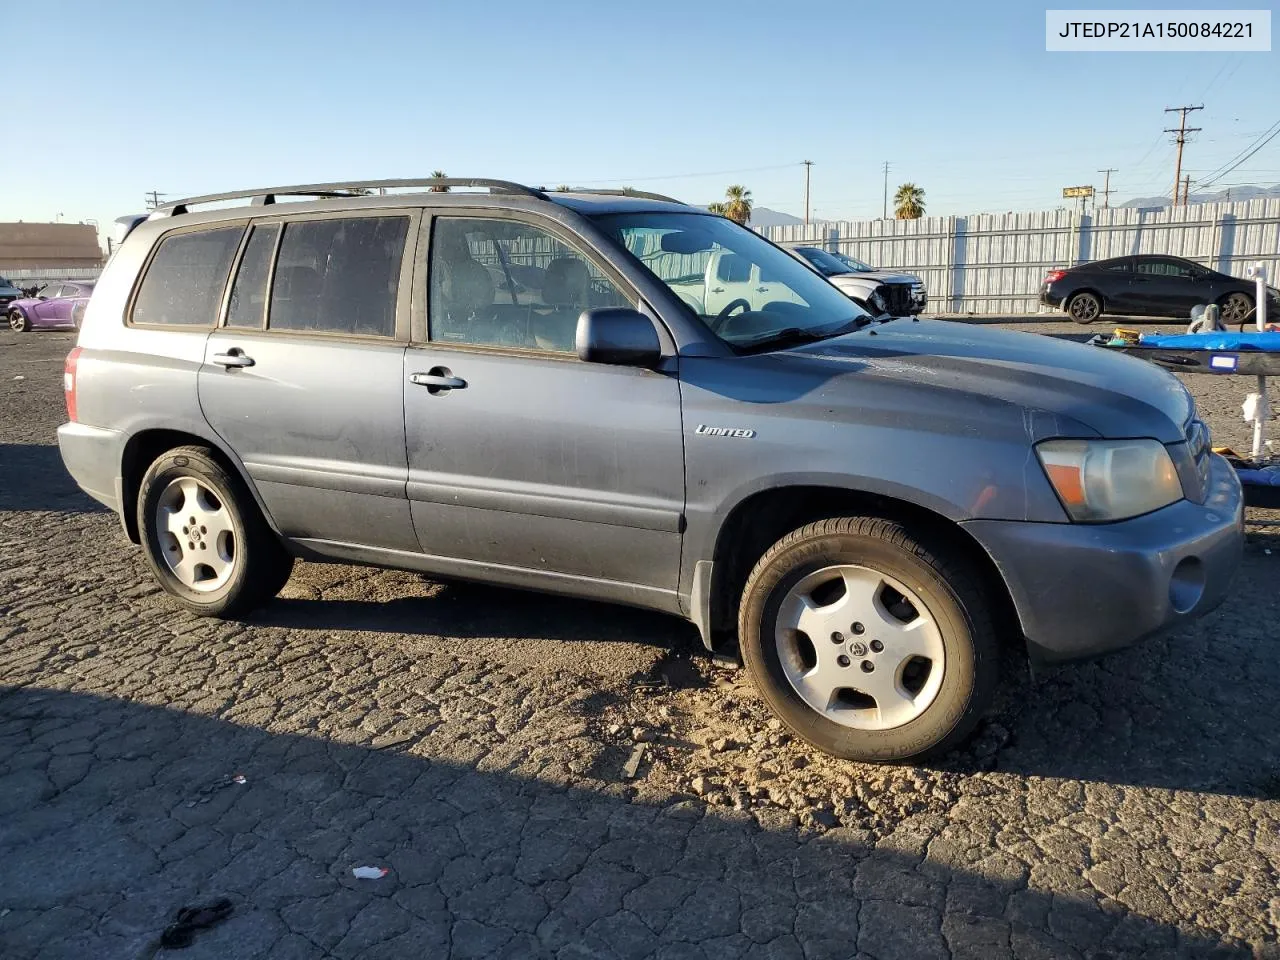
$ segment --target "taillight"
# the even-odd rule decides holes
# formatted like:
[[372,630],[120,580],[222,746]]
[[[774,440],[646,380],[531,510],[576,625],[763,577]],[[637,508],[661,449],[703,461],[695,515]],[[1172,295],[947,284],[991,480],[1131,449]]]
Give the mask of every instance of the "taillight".
[[1051,284],[1056,282],[1061,279],[1066,275],[1066,271],[1060,270],[1056,270],[1048,273],[1045,279],[1046,283]]
[[81,353],[81,348],[77,346],[70,351],[64,362],[64,394],[69,422],[77,422],[77,408],[76,397],[78,360]]

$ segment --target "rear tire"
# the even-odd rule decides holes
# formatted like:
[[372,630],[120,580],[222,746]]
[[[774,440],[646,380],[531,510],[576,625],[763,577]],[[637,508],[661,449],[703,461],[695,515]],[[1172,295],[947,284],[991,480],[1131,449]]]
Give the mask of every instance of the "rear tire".
[[1102,302],[1096,295],[1088,292],[1079,292],[1071,296],[1066,303],[1066,311],[1074,322],[1084,325],[1090,324],[1100,317],[1102,313]]
[[1240,292],[1234,292],[1224,297],[1219,301],[1220,319],[1224,326],[1244,323],[1254,309],[1253,299],[1247,294]]
[[10,329],[16,332],[28,332],[31,328],[30,320],[20,312],[15,310],[10,312],[8,318]]
[[[823,751],[843,759],[879,762],[909,761],[944,752],[967,736],[990,704],[998,673],[998,648],[986,593],[969,572],[970,566],[926,534],[878,517],[848,517],[815,522],[786,535],[765,553],[747,579],[739,612],[739,635],[745,667],[770,707],[793,732]],[[793,622],[809,625],[808,632],[792,627]]]
[[293,560],[265,521],[243,482],[219,463],[208,448],[194,445],[173,448],[153,461],[142,480],[137,501],[137,524],[146,559],[161,586],[187,609],[201,616],[233,617],[249,611],[278,593],[290,576]]

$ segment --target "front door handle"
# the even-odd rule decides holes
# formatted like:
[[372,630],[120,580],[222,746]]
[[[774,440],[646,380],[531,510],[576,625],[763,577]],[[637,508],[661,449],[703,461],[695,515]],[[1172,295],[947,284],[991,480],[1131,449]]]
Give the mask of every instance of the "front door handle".
[[410,374],[409,379],[412,384],[426,387],[431,394],[447,393],[452,390],[466,388],[467,382],[463,379],[454,377],[451,371],[446,367],[437,366],[424,373],[418,372]]
[[255,364],[254,359],[246,355],[238,348],[232,348],[225,353],[214,354],[211,358],[212,362],[228,368],[241,368],[250,367]]

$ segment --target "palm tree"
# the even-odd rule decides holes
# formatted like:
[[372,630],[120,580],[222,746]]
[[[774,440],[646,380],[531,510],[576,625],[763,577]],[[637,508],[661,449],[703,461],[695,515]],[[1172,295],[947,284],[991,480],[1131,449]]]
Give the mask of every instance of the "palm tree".
[[[445,179],[448,175],[442,170],[433,170],[430,176],[435,179]],[[445,186],[432,186],[429,192],[449,192],[451,187]]]
[[925,208],[925,191],[913,183],[903,183],[894,194],[895,208],[895,218],[900,219],[918,219],[924,216]]
[[707,209],[709,213],[720,216],[727,216],[727,210],[728,204],[724,202],[712,202],[707,205]]
[[740,185],[731,185],[726,190],[726,203],[723,215],[744,226],[748,223],[752,210],[752,198],[751,191]]
[[555,187],[555,192],[571,192],[572,188],[567,184],[563,184]]

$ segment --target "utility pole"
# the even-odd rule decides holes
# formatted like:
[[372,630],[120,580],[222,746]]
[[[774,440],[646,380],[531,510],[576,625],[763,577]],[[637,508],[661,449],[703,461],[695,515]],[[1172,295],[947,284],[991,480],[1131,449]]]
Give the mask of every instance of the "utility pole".
[[155,210],[159,205],[159,198],[168,195],[165,193],[153,190],[144,194],[146,199],[147,209]]
[[1201,128],[1189,128],[1185,126],[1187,113],[1203,109],[1203,104],[1194,106],[1190,105],[1170,108],[1166,108],[1164,112],[1180,112],[1180,128],[1166,128],[1164,132],[1176,134],[1173,142],[1177,144],[1177,151],[1173,195],[1173,205],[1177,207],[1182,176],[1181,171],[1183,148],[1188,133],[1200,132]]
[[884,181],[884,197],[882,215],[882,219],[887,219],[888,176],[890,167],[889,161],[885,161],[883,165]]
[[810,222],[810,169],[813,165],[813,161],[805,160],[803,163],[806,169],[805,174],[805,199],[804,203],[805,211],[804,224],[807,226]]
[[1103,203],[1103,208],[1109,208],[1109,196],[1111,192],[1109,185],[1110,172],[1118,172],[1117,168],[1104,168],[1096,172],[1103,172],[1105,176],[1104,187],[1102,193],[1104,198]]
[[1187,206],[1189,202],[1189,185],[1190,177],[1187,173],[1184,177],[1184,183],[1182,196],[1183,198],[1182,206]]

